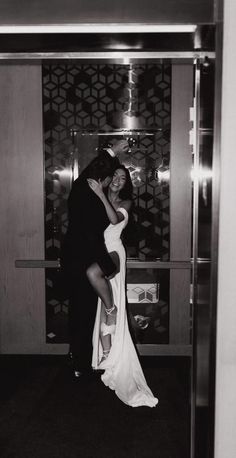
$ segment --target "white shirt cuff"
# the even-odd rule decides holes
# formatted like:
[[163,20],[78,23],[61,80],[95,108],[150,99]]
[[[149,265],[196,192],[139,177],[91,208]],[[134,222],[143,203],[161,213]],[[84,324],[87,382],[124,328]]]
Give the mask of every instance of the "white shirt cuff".
[[113,157],[115,157],[115,155],[112,149],[110,148],[106,148],[106,151]]

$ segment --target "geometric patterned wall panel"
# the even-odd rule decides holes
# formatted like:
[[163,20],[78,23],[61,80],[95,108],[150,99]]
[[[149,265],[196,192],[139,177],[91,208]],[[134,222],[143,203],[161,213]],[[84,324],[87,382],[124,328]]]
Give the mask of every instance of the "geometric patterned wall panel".
[[158,258],[162,260],[169,260],[169,160],[169,139],[168,143],[162,134],[156,133],[154,137],[142,137],[137,139],[137,147],[132,148],[129,158],[126,162],[133,178],[134,190],[134,196],[135,233],[137,242],[134,257],[144,261],[152,260]]
[[139,272],[129,268],[127,271],[127,295],[129,303],[129,316],[133,331],[133,336],[136,342],[142,344],[169,344],[169,276],[170,272],[169,269],[139,269]]
[[[78,153],[79,166],[85,166],[95,153],[95,148],[91,153],[91,145],[83,150],[83,157],[79,157],[78,137],[82,134],[100,132],[116,131],[119,127],[112,114],[122,111],[127,103],[128,66],[113,64],[70,64],[63,62],[54,65],[43,64],[43,113],[45,168],[45,259],[55,259],[59,258],[61,241],[65,232],[67,224],[66,202],[73,178],[75,158],[73,154]],[[135,145],[123,161],[129,168],[134,186],[134,219],[133,226],[127,229],[128,254],[141,260],[149,260],[157,258],[164,260],[169,260],[169,171],[171,102],[171,64],[134,64],[136,78],[135,95],[136,110],[143,125],[150,135],[137,136]],[[68,307],[67,300],[63,301],[58,287],[58,273],[52,269],[46,269],[46,296],[47,342],[66,342],[66,319]],[[94,140],[98,144],[106,138],[100,137]],[[71,135],[72,130],[78,132],[77,137]],[[85,139],[82,145],[87,145]],[[130,233],[134,239],[132,243]]]

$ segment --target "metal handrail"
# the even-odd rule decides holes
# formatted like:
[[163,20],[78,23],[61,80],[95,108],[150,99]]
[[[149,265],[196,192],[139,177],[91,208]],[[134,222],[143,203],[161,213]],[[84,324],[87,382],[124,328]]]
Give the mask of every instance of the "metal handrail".
[[[182,261],[174,260],[176,261],[162,261],[158,259],[151,261],[144,261],[133,258],[127,258],[127,268],[141,269],[143,268],[166,269],[191,269],[193,261],[192,258],[188,260]],[[60,269],[60,259],[53,260],[37,259],[19,259],[15,261],[15,268],[47,268]],[[197,261],[200,264],[208,264],[212,261],[208,258],[198,258]]]

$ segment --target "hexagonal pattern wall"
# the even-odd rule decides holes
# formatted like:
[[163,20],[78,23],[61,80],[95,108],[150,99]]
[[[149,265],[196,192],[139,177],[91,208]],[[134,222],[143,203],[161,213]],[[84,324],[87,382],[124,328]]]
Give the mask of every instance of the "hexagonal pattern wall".
[[[45,168],[45,259],[57,259],[60,255],[60,245],[67,226],[66,202],[73,177],[74,152],[78,146],[71,134],[71,129],[81,132],[109,131],[119,129],[113,113],[122,113],[128,106],[128,73],[126,65],[110,64],[73,64],[62,62],[54,65],[43,64],[43,109]],[[128,254],[141,260],[157,259],[169,260],[169,170],[171,99],[171,66],[167,64],[134,64],[135,84],[132,95],[134,109],[145,129],[154,134],[138,136],[134,147],[124,161],[129,168],[134,186],[134,199],[135,203],[133,223],[127,231]],[[46,295],[47,341],[58,343],[67,341],[67,333],[66,329],[68,304],[64,299],[60,286],[59,272],[52,269],[46,269]],[[168,333],[166,315],[169,309],[164,307],[160,317],[159,330],[163,329],[161,342],[168,340]],[[92,154],[96,153],[95,148]]]

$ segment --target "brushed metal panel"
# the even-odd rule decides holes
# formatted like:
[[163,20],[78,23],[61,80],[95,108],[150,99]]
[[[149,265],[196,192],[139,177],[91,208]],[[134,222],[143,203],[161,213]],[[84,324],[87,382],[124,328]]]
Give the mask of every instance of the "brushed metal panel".
[[[105,33],[58,33],[1,33],[0,48],[1,52],[85,52],[99,51],[97,52],[107,51],[112,52],[133,50],[140,51],[189,51],[194,49],[194,32],[170,33],[114,33],[110,33]],[[214,32],[214,28],[208,27],[211,38]],[[208,49],[213,48],[212,43],[208,43]]]
[[156,59],[158,56],[153,52],[163,54],[158,57],[176,57],[176,53],[209,53],[214,51],[215,43],[215,26],[207,24],[199,26],[193,31],[186,31],[184,25],[178,26],[182,29],[176,32],[175,25],[169,27],[169,32],[161,30],[157,31],[141,31],[143,24],[137,24],[138,32],[130,29],[128,25],[125,33],[110,30],[113,24],[107,25],[107,33],[99,33],[94,26],[93,33],[66,33],[50,30],[50,32],[40,31],[34,27],[26,27],[24,31],[20,31],[15,27],[3,33],[3,29],[0,24],[0,32],[1,36],[0,45],[0,54],[12,54],[12,57],[17,54],[20,58],[29,55],[43,58],[82,58],[86,59],[91,58],[111,58],[113,53],[113,58],[120,59],[135,57],[136,53],[145,53],[144,57]]
[[[191,257],[191,211],[192,201],[191,176],[190,176],[192,160],[191,149],[189,143],[189,133],[190,127],[189,110],[192,105],[193,93],[193,65],[188,64],[182,65],[172,65],[172,112],[171,135],[170,185],[170,207],[171,211],[170,232],[170,257],[171,261],[180,260],[185,261]],[[170,344],[190,344],[190,271],[184,270],[171,270],[170,277]]]
[[190,108],[193,102],[193,64],[185,65],[172,65],[172,94],[171,141],[170,178],[170,206],[171,210],[170,233],[171,244],[170,253],[170,257],[171,261],[178,260],[186,260],[190,258],[191,254],[191,215],[192,199],[191,176],[192,159],[191,148],[189,144],[189,132],[191,128],[190,117]]
[[171,344],[166,345],[164,344],[159,345],[145,344],[137,344],[137,348],[140,355],[145,356],[151,356],[149,355],[156,356],[154,355],[163,356],[192,356],[192,347],[191,345]]
[[5,25],[10,25],[65,24],[96,23],[157,23],[161,24],[165,23],[169,24],[188,23],[213,23],[214,5],[214,0],[167,0],[163,1],[151,0],[120,0],[114,3],[109,0],[69,0],[66,1],[62,0],[21,0],[21,3],[17,0],[2,0],[0,4],[0,24]]
[[169,326],[170,344],[175,345],[186,344],[190,344],[190,270],[178,270],[180,269],[172,270],[171,268],[170,275],[170,322]]

